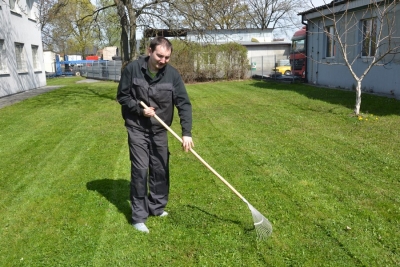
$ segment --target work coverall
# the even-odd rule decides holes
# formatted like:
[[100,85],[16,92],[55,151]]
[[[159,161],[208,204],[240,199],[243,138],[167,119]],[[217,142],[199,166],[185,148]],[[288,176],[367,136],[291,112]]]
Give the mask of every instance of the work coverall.
[[149,215],[160,215],[167,204],[169,191],[169,156],[167,131],[155,118],[143,116],[143,107],[139,104],[142,100],[148,107],[154,107],[156,113],[167,125],[171,125],[174,113],[174,105],[177,109],[182,130],[182,136],[191,136],[192,120],[192,108],[182,78],[176,69],[169,65],[159,70],[154,78],[150,75],[147,64],[149,57],[142,57],[126,65],[123,71],[118,88],[117,99],[121,106],[122,114],[128,134],[129,151],[131,163],[131,183],[130,196],[132,211],[132,224],[146,222]]

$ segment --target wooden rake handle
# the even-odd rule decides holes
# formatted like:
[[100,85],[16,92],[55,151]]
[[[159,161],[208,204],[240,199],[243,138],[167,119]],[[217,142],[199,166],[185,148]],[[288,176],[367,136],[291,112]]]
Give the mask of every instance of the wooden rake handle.
[[[199,155],[191,148],[190,147],[190,152],[204,165],[215,175],[243,201],[247,204],[249,204],[245,198],[228,182],[214,169]],[[164,127],[177,139],[182,143],[183,142],[182,138],[178,135],[163,121],[156,115],[154,115],[154,118]],[[148,107],[142,100],[140,103],[144,108],[148,108]]]

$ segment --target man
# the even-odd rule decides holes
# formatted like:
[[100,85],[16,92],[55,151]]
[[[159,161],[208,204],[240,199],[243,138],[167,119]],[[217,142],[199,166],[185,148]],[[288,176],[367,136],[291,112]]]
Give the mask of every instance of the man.
[[[118,87],[117,100],[121,104],[122,114],[128,134],[128,141],[131,164],[131,191],[130,196],[132,212],[132,224],[138,231],[150,233],[145,223],[149,215],[158,216],[165,216],[169,214],[164,210],[168,202],[169,186],[169,155],[167,130],[153,117],[156,113],[167,125],[171,125],[175,106],[178,111],[182,131],[183,149],[187,152],[194,146],[191,135],[192,121],[192,110],[185,86],[180,75],[177,70],[168,64],[173,48],[169,40],[163,37],[157,37],[152,40],[148,49],[148,56],[140,58],[128,64],[124,69]],[[149,108],[144,108],[139,104],[142,100]]]

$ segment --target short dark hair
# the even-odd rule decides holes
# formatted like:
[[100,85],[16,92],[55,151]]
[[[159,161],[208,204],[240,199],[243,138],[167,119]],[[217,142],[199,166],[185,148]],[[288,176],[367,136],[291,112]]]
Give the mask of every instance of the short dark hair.
[[166,38],[161,36],[159,36],[152,39],[149,46],[153,53],[154,50],[155,52],[156,47],[161,45],[162,46],[166,47],[166,48],[171,50],[171,54],[173,50],[171,42]]

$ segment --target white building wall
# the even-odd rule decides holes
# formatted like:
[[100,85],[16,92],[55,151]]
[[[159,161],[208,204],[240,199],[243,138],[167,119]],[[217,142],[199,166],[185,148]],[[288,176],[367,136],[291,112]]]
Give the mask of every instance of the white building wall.
[[109,47],[105,47],[103,50],[103,60],[112,60],[112,56],[113,57],[117,55],[117,47],[115,46],[111,46]]
[[[37,8],[37,0],[19,0],[16,5],[14,0],[0,1],[0,40],[3,44],[3,52],[0,59],[2,66],[7,66],[0,71],[0,97],[24,91],[41,87],[46,85],[46,78],[44,68],[43,52],[40,29],[37,24],[36,17],[38,13]],[[23,45],[22,53],[25,66],[23,70],[18,70],[17,65],[16,42]],[[37,48],[37,58],[35,64],[34,59],[33,46]],[[10,9],[10,4],[13,9]]]
[[45,71],[49,73],[54,73],[55,71],[55,63],[56,53],[51,51],[44,51],[43,54],[44,61]]
[[289,57],[290,49],[290,43],[280,45],[276,45],[272,43],[265,43],[267,44],[254,45],[242,44],[247,48],[248,52],[248,58],[266,56],[275,56],[288,58]]

